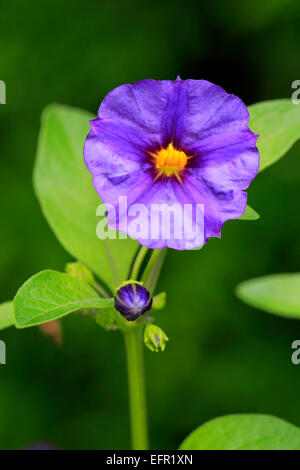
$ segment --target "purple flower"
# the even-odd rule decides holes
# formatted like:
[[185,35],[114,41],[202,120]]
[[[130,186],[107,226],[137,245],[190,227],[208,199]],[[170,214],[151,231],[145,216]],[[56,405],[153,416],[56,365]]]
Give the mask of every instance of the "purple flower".
[[[163,248],[167,246],[179,250],[190,249],[199,246],[199,240],[194,238],[195,228],[202,232],[202,245],[211,237],[220,237],[222,226],[227,220],[239,218],[245,211],[247,199],[246,190],[259,170],[259,156],[256,144],[257,136],[248,128],[249,116],[246,106],[238,97],[226,93],[222,88],[204,80],[178,80],[174,81],[143,80],[136,83],[119,86],[105,97],[99,109],[98,118],[91,121],[91,130],[86,139],[84,150],[85,163],[93,176],[94,187],[107,208],[108,226],[124,232],[149,248]],[[184,229],[180,237],[176,231],[175,216],[170,215],[169,231],[162,233],[161,226],[166,217],[165,211],[162,217],[153,217],[153,209],[162,204],[168,208],[173,206],[182,209]],[[197,205],[203,208],[203,218],[197,216]],[[192,206],[192,210],[185,212],[185,206]],[[126,198],[127,208],[120,204]]]
[[152,298],[150,292],[144,287],[140,283],[131,282],[126,284],[117,290],[115,297],[114,304],[116,309],[129,321],[134,321],[142,315],[151,309],[152,303]]

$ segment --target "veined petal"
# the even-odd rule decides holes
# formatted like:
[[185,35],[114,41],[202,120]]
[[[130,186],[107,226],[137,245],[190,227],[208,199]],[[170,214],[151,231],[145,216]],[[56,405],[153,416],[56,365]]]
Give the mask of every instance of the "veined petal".
[[106,122],[108,126],[112,126],[128,138],[134,136],[134,139],[146,148],[150,148],[163,146],[172,133],[172,129],[178,113],[177,94],[179,83],[168,81],[157,81],[148,79],[140,81],[133,84],[128,84],[122,85],[111,91],[104,99],[99,109],[98,115],[100,119]]
[[[150,248],[157,249],[161,249],[167,247],[179,250],[186,250],[201,246],[205,242],[202,212],[204,208],[197,208],[196,203],[177,180],[167,179],[164,181],[157,181],[149,186],[133,201],[128,206],[127,218],[124,218],[120,215],[123,210],[117,203],[113,211],[108,210],[107,218],[109,227],[126,233],[131,237],[137,239],[139,243]],[[203,205],[203,201],[198,198],[197,204]],[[115,217],[115,210],[118,215]]]
[[86,139],[84,149],[85,162],[89,171],[92,173],[94,186],[101,199],[105,203],[117,203],[119,196],[131,196],[134,200],[144,189],[141,185],[143,181],[149,179],[148,185],[151,183],[152,179],[149,173],[151,166],[147,161],[145,153],[137,144],[133,137],[132,140],[122,135],[122,129],[117,133],[112,132],[110,127],[103,121],[96,119],[91,122],[91,130]]
[[226,221],[238,218],[243,214],[246,208],[247,200],[247,193],[238,189],[219,184],[215,181],[199,177],[199,179],[193,175],[186,178],[185,187],[193,199],[199,203],[201,201],[204,206],[204,234],[205,242],[211,237],[220,237],[222,228]]
[[217,135],[226,135],[239,134],[240,132],[248,129],[249,114],[246,106],[239,98],[234,95],[227,93],[224,89],[205,80],[187,80],[180,83],[184,89],[187,103],[187,111],[181,119],[183,122],[181,126],[181,145],[187,150],[191,150],[196,149],[199,142],[207,137],[211,137],[213,142]]

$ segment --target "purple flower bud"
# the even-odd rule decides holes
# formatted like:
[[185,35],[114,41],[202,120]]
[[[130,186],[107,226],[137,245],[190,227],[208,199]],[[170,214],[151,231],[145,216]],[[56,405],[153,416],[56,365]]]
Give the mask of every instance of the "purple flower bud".
[[115,308],[129,321],[134,321],[142,315],[151,309],[152,303],[152,298],[150,292],[144,287],[140,284],[135,282],[131,282],[124,285],[117,290],[114,301]]

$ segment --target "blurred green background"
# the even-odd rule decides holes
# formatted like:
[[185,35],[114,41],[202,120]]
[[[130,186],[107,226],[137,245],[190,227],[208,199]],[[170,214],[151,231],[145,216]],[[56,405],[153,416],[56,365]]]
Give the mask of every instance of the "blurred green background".
[[[1,4],[0,27],[0,78],[7,84],[7,105],[0,105],[1,192],[0,301],[11,299],[22,282],[32,274],[46,268],[63,269],[65,263],[71,259],[58,243],[42,215],[32,187],[32,170],[35,157],[41,110],[50,102],[59,102],[96,112],[104,95],[118,85],[143,79],[205,78],[240,96],[247,103],[291,96],[291,82],[300,78],[299,54],[300,34],[300,5],[298,0],[234,0],[209,2],[187,1],[74,1],[64,4],[57,0],[21,2],[3,0]],[[169,252],[160,280],[159,289],[168,291],[168,307],[157,314],[157,321],[171,338],[165,353],[157,355],[145,350],[146,360],[151,448],[175,448],[192,429],[212,417],[235,412],[256,412],[273,414],[300,426],[300,368],[291,364],[291,341],[300,338],[300,322],[277,318],[245,306],[234,295],[235,286],[242,280],[270,273],[300,270],[299,167],[300,146],[299,142],[282,160],[259,175],[249,190],[249,203],[262,215],[258,222],[227,222],[221,240],[213,239],[199,252]],[[63,321],[64,345],[58,349],[35,328],[22,331],[11,329],[0,332],[0,339],[7,342],[7,366],[0,366],[0,449],[22,448],[42,439],[62,449],[121,449],[130,447],[124,350],[120,334],[104,331],[87,319],[71,315]]]

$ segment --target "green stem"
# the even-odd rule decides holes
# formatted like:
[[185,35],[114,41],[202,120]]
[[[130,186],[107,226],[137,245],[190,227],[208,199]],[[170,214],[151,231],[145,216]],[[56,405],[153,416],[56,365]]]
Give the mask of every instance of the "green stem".
[[144,282],[146,288],[153,294],[155,289],[156,285],[160,272],[166,254],[167,248],[154,250],[146,267],[142,277],[142,281]]
[[147,427],[146,404],[145,390],[144,373],[143,346],[142,338],[143,328],[142,326],[136,326],[124,332],[125,345],[127,358],[127,363],[129,387],[129,398],[130,408],[131,426],[132,446],[133,450],[148,450],[148,434]]
[[[148,450],[148,436],[144,371],[143,346],[143,334],[144,326],[136,324],[122,328],[124,334],[127,362],[129,389],[130,414],[131,426],[132,446],[133,450]],[[153,293],[156,285],[166,252],[166,249],[153,251],[143,274],[142,279],[148,289]],[[138,253],[131,272],[131,279],[137,279],[143,262],[148,249],[143,246]]]
[[143,246],[142,246],[139,251],[137,255],[131,272],[130,279],[134,280],[138,280],[138,276],[141,266],[146,255],[148,251],[148,248]]
[[105,298],[109,298],[110,296],[100,284],[95,281],[94,282],[93,286],[96,291],[98,291],[98,292],[101,296]]

